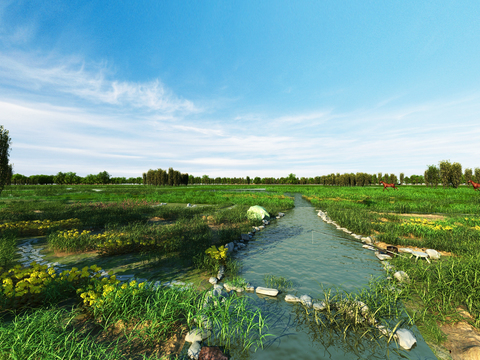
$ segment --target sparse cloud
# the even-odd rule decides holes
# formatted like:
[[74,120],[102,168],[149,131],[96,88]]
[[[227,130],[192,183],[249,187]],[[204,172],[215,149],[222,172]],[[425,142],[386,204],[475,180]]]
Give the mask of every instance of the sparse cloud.
[[127,108],[138,108],[165,113],[174,113],[178,112],[193,113],[201,111],[191,101],[180,98],[174,94],[158,79],[148,82],[142,83],[114,80],[112,72],[105,63],[97,64],[87,64],[84,60],[74,57],[63,57],[57,58],[53,56],[46,58],[34,57],[20,53],[6,55],[0,52],[0,76],[3,84],[29,91],[34,90],[38,92],[50,93],[52,96],[56,94],[69,94],[88,101],[94,104],[106,104],[119,106]]

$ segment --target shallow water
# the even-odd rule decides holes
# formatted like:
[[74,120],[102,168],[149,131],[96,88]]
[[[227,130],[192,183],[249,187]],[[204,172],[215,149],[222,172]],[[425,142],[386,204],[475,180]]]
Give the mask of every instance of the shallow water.
[[[323,299],[322,285],[326,287],[334,286],[350,292],[367,285],[372,276],[377,277],[384,275],[383,267],[372,251],[364,249],[357,241],[340,239],[334,236],[349,237],[345,233],[322,221],[310,203],[301,198],[301,194],[295,194],[295,207],[285,217],[273,222],[264,230],[256,234],[254,240],[249,243],[245,250],[238,252],[235,258],[241,261],[243,268],[240,275],[254,286],[265,286],[263,278],[266,273],[284,277],[294,282],[294,288],[287,293],[298,295],[308,294],[313,298]],[[270,328],[268,332],[274,334],[276,338],[269,338],[265,348],[243,354],[235,350],[231,351],[232,359],[275,359],[279,360],[300,359],[437,359],[415,327],[411,328],[417,339],[417,344],[409,351],[403,350],[393,342],[388,346],[385,339],[375,341],[363,340],[352,334],[346,336],[320,328],[312,321],[307,320],[298,307],[283,301],[285,294],[280,294],[278,298],[260,297],[255,294],[248,294],[253,303],[261,307],[262,312],[270,316]]]

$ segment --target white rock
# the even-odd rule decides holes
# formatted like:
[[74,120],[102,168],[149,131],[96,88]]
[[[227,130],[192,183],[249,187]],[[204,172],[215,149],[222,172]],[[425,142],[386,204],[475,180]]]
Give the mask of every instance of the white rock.
[[257,228],[260,230],[262,230],[266,228],[264,227],[266,226],[262,225]]
[[321,311],[325,309],[326,308],[326,304],[323,300],[322,302],[318,303],[317,302],[313,303],[313,309],[319,311]]
[[211,332],[207,330],[203,330],[196,328],[188,332],[186,336],[185,341],[192,343],[196,342],[201,341],[207,338],[211,335]]
[[400,253],[401,252],[408,253],[412,253],[412,249],[408,248],[399,248]]
[[310,308],[312,305],[312,298],[308,295],[302,295],[300,298],[302,304],[308,308]]
[[401,328],[396,331],[396,336],[400,346],[405,349],[407,350],[411,349],[414,344],[416,343],[416,339],[414,335],[410,330]]
[[382,261],[387,260],[393,259],[392,258],[392,257],[388,255],[384,254],[379,254],[381,253],[377,252],[375,254],[378,259]]
[[288,302],[300,302],[301,300],[297,297],[293,295],[289,294],[288,293],[285,297],[285,301]]
[[391,330],[382,325],[377,325],[376,327],[384,336],[389,337],[391,334]]
[[260,287],[257,287],[256,289],[256,293],[270,296],[277,296],[279,291],[276,289]]
[[362,237],[361,240],[363,242],[367,244],[367,245],[371,245],[373,243],[371,238],[369,237]]
[[394,278],[398,280],[400,282],[406,282],[406,283],[410,282],[409,276],[403,271],[398,271],[393,274]]
[[436,260],[440,258],[440,253],[437,251],[433,249],[428,249],[424,252],[426,252],[430,258]]
[[276,216],[276,219],[280,219],[281,217],[280,216]]
[[199,342],[193,342],[188,350],[188,353],[187,353],[190,358],[190,359],[197,360],[198,360],[200,351],[201,350],[201,346]]
[[277,214],[282,217],[286,215],[285,214],[281,212]]
[[250,292],[254,292],[255,290],[256,289],[252,286],[246,286],[245,290]]
[[218,281],[217,278],[213,277],[210,277],[209,279],[209,283],[212,283],[210,284],[215,285],[217,282]]
[[361,246],[364,248],[370,250],[376,250],[376,248],[372,246],[368,245],[364,244],[366,245]]

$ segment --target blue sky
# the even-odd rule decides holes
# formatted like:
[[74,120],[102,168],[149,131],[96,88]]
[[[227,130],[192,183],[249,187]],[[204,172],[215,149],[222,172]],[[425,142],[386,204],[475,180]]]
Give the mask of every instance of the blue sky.
[[0,1],[0,120],[12,137],[10,160],[16,173],[27,175],[72,171],[82,176],[107,170],[112,176],[140,176],[149,169],[170,167],[196,176],[281,177],[293,173],[300,177],[350,172],[423,174],[427,166],[445,160],[462,163],[463,169],[480,167],[480,5],[477,1],[96,1],[5,1]]

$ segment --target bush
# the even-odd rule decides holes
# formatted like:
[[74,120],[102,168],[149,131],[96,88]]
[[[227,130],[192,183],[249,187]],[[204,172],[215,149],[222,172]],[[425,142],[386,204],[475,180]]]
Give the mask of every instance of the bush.
[[0,267],[9,267],[13,262],[16,251],[16,247],[17,239],[13,232],[4,232],[0,238]]

